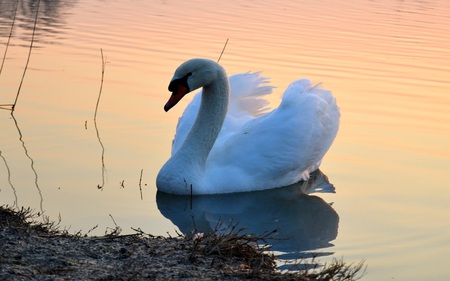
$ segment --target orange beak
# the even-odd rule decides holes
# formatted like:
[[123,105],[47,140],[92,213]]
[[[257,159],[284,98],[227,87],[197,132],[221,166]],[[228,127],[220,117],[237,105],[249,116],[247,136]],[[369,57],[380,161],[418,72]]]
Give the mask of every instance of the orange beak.
[[175,91],[173,91],[171,96],[168,101],[164,107],[164,109],[166,112],[176,105],[188,92],[188,88],[182,85],[178,84]]

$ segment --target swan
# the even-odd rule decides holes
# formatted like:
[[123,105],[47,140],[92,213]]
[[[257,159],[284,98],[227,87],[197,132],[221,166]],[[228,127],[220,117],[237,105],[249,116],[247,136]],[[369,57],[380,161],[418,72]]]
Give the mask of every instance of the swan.
[[268,104],[264,97],[272,92],[272,87],[267,85],[267,80],[256,73],[237,74],[229,78],[221,65],[209,59],[195,58],[185,62],[177,68],[167,89],[172,93],[164,108],[166,112],[174,106],[188,93],[202,87],[202,91],[197,94],[186,108],[179,120],[172,146],[172,155],[159,171],[156,181],[157,189],[163,192],[181,195],[219,194],[262,190],[283,187],[309,178],[309,174],[317,169],[336,136],[339,126],[340,112],[335,100],[330,91],[323,89],[306,79],[300,79],[290,84],[284,94],[279,107],[271,111],[267,108]]

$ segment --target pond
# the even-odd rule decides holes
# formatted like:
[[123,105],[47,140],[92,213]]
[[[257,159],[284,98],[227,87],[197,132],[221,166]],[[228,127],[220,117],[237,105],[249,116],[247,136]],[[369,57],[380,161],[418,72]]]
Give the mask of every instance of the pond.
[[[314,254],[321,264],[335,258],[357,263],[362,260],[369,266],[364,280],[444,280],[450,273],[446,265],[450,251],[450,185],[445,181],[450,168],[450,4],[447,0],[413,1],[382,0],[378,1],[284,1],[125,1],[46,1],[0,1],[0,56],[2,60],[0,78],[0,204],[30,207],[56,221],[70,232],[82,231],[99,236],[118,224],[123,233],[134,233],[133,227],[155,235],[171,235],[192,230],[193,224],[200,230],[241,227],[253,232],[268,232],[278,229],[283,242],[274,244],[283,259],[307,258]],[[171,144],[178,119],[193,95],[189,95],[167,114],[163,108],[169,96],[167,88],[176,66],[193,57],[203,57],[217,60],[224,49],[220,62],[230,74],[261,71],[276,86],[269,100],[273,109],[279,104],[282,93],[290,82],[306,77],[332,91],[341,109],[341,125],[337,138],[323,160],[320,170],[308,183],[276,190],[223,196],[196,197],[189,199],[157,193],[155,182],[158,171],[170,156]],[[299,195],[299,188],[310,190],[310,196]],[[9,107],[18,97],[13,116]]]

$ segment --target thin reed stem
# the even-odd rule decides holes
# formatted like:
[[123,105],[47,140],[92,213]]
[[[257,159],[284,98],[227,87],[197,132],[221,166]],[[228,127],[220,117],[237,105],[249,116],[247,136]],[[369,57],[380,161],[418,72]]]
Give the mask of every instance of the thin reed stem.
[[141,197],[141,200],[143,200],[142,187],[141,185],[142,181],[143,169],[141,169],[139,184],[140,193]]
[[101,185],[98,185],[97,188],[103,190],[104,184],[105,186],[105,175],[106,171],[104,158],[105,154],[105,148],[101,140],[97,124],[95,117],[93,121],[97,137],[98,140],[102,150],[101,157],[102,169],[101,178],[102,176],[102,181]]
[[24,70],[16,96],[16,97],[11,109],[11,112],[14,112],[20,93],[21,89],[27,70],[31,55],[31,54],[33,47],[34,40],[36,29],[38,18],[40,2],[40,0],[38,0],[37,3],[35,18],[32,34],[31,42],[30,44],[29,51],[26,64]]
[[[11,26],[10,32],[3,57],[1,66],[0,67],[0,76],[2,72],[2,71],[5,61],[8,49],[10,42],[11,36],[12,38],[13,29],[15,22],[17,11],[19,0],[16,1],[16,6],[15,6],[13,18]],[[1,104],[0,106],[1,108]]]
[[224,52],[226,47],[229,40],[229,39],[228,37],[225,43],[221,53],[217,61],[218,64]]
[[99,93],[96,105],[94,116],[94,120],[96,120],[97,113],[100,100],[102,91],[103,84],[104,78],[105,67],[106,63],[104,58],[103,51],[104,50],[100,49],[101,50],[102,66],[101,83],[99,91]]
[[[104,58],[103,51],[104,50],[100,49],[101,53],[102,62],[101,81],[98,97],[94,114],[94,120],[93,118],[94,126],[96,131],[97,137],[102,149],[101,159],[102,165],[102,184],[97,186],[97,188],[103,190],[103,189],[105,182],[105,173],[106,171],[104,159],[105,149],[100,137],[99,131],[97,125],[96,118],[99,104],[102,92],[104,77],[105,68],[106,62]],[[87,123],[85,123],[85,127],[87,127]]]

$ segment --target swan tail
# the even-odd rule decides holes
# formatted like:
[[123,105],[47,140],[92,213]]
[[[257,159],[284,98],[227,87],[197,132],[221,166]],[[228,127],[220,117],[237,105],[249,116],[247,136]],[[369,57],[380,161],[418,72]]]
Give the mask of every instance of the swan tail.
[[316,100],[315,105],[316,103],[317,116],[319,116],[322,124],[325,126],[332,126],[337,128],[330,128],[332,131],[337,130],[339,124],[340,112],[336,102],[336,100],[331,91],[321,88],[321,83],[314,84],[308,79],[300,79],[290,84],[284,93],[281,106],[288,106],[293,104],[304,103],[304,102],[312,99]]
[[291,126],[301,128],[301,133],[296,139],[301,140],[300,148],[302,146],[307,154],[298,155],[298,159],[302,159],[301,163],[307,164],[304,170],[299,175],[302,180],[308,180],[310,173],[318,169],[324,156],[333,142],[337,134],[339,127],[340,112],[335,99],[331,91],[321,88],[321,83],[313,84],[309,79],[302,79],[291,83],[285,92],[280,107],[288,112],[299,111],[295,122],[294,120]]

